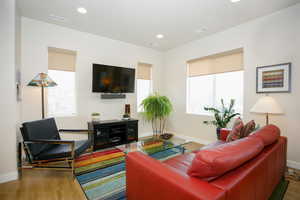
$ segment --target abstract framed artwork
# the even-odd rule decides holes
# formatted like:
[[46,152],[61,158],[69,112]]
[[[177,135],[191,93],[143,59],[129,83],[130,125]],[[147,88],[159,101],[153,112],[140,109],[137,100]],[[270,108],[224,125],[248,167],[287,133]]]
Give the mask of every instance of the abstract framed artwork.
[[268,66],[257,67],[256,70],[256,93],[287,93],[291,92],[291,63],[283,63],[281,64],[280,64]]

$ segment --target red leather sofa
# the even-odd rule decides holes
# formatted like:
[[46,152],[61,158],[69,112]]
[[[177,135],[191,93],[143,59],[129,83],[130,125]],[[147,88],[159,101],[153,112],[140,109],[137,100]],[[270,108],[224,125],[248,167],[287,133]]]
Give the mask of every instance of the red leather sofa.
[[[139,152],[135,152],[129,153],[126,159],[126,170],[127,198],[130,200],[222,200],[267,200],[270,196],[284,174],[286,166],[287,138],[279,136],[280,132],[278,128],[272,124],[261,129],[247,138],[235,142],[231,144],[223,141],[219,141],[195,152],[183,154],[162,162],[156,160]],[[220,163],[224,162],[224,167],[226,167],[227,163],[236,164],[236,161],[249,151],[249,145],[247,146],[248,141],[253,142],[261,143],[254,146],[263,145],[259,153],[249,160],[223,174],[209,180],[202,178],[190,176],[189,170],[193,164],[194,158],[200,155],[209,161],[209,156],[215,156],[211,152],[221,155],[224,151],[224,160],[222,156]],[[232,152],[233,148],[235,153],[232,157],[228,156],[228,149]]]

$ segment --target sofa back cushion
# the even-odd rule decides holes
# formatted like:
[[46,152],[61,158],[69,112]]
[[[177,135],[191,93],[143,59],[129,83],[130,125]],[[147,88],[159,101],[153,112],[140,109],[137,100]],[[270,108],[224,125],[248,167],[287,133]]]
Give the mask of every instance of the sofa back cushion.
[[207,181],[210,181],[239,166],[253,158],[261,152],[264,147],[263,141],[259,138],[252,137],[252,138],[247,137],[242,139],[225,144],[218,146],[215,148],[204,150],[199,151],[196,155],[188,171],[188,175],[200,178]]
[[260,138],[263,142],[265,147],[269,145],[272,144],[278,140],[280,136],[280,130],[277,126],[273,125],[268,125],[260,129],[248,137],[256,138]]

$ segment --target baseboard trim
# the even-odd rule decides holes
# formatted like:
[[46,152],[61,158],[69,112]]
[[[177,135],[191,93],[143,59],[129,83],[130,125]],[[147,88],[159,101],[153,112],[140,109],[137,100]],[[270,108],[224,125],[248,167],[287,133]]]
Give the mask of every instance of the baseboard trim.
[[177,134],[175,134],[176,136],[184,139],[188,141],[186,142],[196,142],[200,144],[207,145],[212,143],[213,141],[206,140],[202,139],[189,136]]
[[16,180],[18,179],[18,173],[19,172],[16,171],[12,172],[4,174],[0,174],[0,183],[3,183]]
[[287,160],[287,165],[288,167],[300,170],[300,162],[293,161],[291,160]]
[[151,136],[154,134],[151,132],[147,132],[145,133],[140,134],[139,133],[138,138],[149,137],[147,136]]

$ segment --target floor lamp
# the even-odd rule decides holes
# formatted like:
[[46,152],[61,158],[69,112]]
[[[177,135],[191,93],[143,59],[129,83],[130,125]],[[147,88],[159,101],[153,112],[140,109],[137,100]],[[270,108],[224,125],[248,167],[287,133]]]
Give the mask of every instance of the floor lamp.
[[44,101],[44,88],[47,87],[53,87],[58,85],[47,75],[49,74],[44,73],[40,73],[34,77],[28,84],[27,86],[40,87],[41,87],[41,91],[42,109],[42,117],[44,120],[45,116]]
[[276,101],[275,99],[269,96],[263,96],[265,97],[261,97],[251,109],[250,112],[255,113],[265,114],[266,116],[266,125],[270,124],[269,123],[269,114],[283,114],[283,111],[281,107]]

